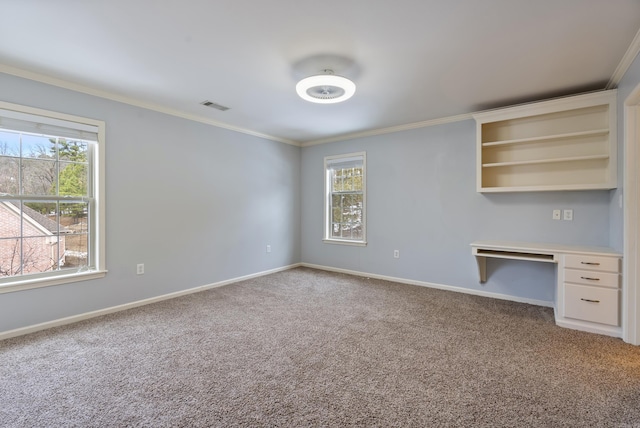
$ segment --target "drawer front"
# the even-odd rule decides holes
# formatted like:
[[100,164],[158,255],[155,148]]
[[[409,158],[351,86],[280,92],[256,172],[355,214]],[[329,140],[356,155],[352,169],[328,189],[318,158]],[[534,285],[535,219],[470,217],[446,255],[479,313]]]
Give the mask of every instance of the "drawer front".
[[612,272],[620,272],[620,257],[611,257],[593,256],[569,254],[565,256],[565,267],[577,269],[598,270]]
[[605,287],[619,288],[619,282],[620,275],[616,273],[583,270],[565,269],[564,272],[564,280],[568,282],[587,285],[595,285]]
[[611,289],[571,284],[564,284],[565,291],[564,296],[564,312],[565,317],[570,318],[616,326],[619,326],[619,291],[616,289]]

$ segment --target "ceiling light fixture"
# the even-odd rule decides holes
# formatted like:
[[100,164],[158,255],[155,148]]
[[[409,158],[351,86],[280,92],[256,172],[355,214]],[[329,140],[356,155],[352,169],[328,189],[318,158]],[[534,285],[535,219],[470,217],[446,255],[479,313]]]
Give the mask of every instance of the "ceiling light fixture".
[[354,95],[356,88],[355,84],[350,80],[341,76],[334,75],[332,70],[325,69],[323,74],[308,77],[298,82],[296,86],[296,91],[301,98],[307,101],[324,104],[336,103],[345,101]]

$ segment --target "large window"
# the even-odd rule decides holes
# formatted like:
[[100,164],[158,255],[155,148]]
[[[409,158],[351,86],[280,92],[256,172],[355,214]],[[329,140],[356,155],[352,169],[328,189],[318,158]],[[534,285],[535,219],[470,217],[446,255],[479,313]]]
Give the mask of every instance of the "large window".
[[366,245],[366,156],[364,152],[325,157],[325,242],[361,245]]
[[0,293],[91,278],[104,275],[104,231],[103,176],[104,126],[103,122],[66,115],[0,102]]

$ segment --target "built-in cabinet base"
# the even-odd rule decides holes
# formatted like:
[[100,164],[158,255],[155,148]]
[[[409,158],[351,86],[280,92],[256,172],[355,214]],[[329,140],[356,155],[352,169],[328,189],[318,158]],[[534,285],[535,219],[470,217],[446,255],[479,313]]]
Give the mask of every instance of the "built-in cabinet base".
[[477,260],[479,270],[480,282],[487,282],[486,258],[498,258],[558,263],[555,303],[555,320],[557,325],[565,327],[595,333],[618,337],[622,336],[620,309],[621,305],[620,272],[622,255],[608,248],[598,247],[567,246],[563,245],[496,241],[478,241],[471,244],[473,253]]

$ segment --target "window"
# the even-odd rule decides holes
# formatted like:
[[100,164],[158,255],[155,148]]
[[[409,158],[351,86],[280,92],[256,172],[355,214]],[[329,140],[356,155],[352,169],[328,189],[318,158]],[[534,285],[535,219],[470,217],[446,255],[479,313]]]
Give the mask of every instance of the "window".
[[366,156],[364,152],[335,156],[325,157],[325,242],[358,245],[366,245]]
[[104,180],[103,176],[104,130],[103,122],[0,102],[0,292],[5,292],[57,284],[103,276],[105,271],[104,255]]

